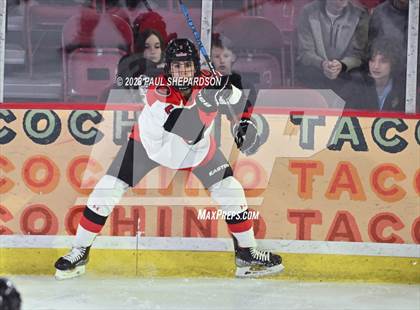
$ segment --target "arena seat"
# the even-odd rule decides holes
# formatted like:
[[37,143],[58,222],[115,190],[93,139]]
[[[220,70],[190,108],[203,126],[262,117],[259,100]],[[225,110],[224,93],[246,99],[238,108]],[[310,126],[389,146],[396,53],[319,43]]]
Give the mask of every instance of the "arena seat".
[[141,14],[145,12],[145,10],[134,8],[135,9],[131,9],[124,7],[111,7],[106,10],[106,13],[118,16],[122,18],[128,23],[132,26],[133,26],[136,18]]
[[40,48],[44,54],[49,52],[52,54],[56,53],[60,46],[60,39],[62,30],[65,23],[68,19],[84,10],[90,11],[94,11],[96,4],[96,0],[91,0],[89,5],[84,5],[73,3],[71,5],[57,1],[52,4],[49,2],[35,2],[29,1],[25,2],[25,11],[24,18],[26,43],[29,73],[32,75],[35,56]]
[[215,25],[222,22],[227,19],[239,16],[245,16],[245,14],[244,12],[240,10],[226,9],[214,9],[213,12],[213,24]]
[[281,32],[294,32],[296,28],[296,24],[301,10],[305,5],[312,1],[310,0],[301,0],[297,1],[264,1],[260,6],[258,10],[260,12],[260,15],[267,18],[273,22]]
[[269,89],[283,86],[280,83],[281,78],[280,74],[281,70],[280,65],[276,57],[268,54],[262,53],[255,53],[251,55],[239,53],[237,56],[237,60],[233,66],[233,70],[240,72],[241,76],[248,81],[258,89]]
[[[184,15],[180,12],[173,12],[166,10],[161,10],[157,12],[162,16],[163,20],[166,24],[166,28],[170,33],[175,33],[178,38],[188,38],[194,41],[194,36],[185,19]],[[201,9],[193,8],[189,10],[189,14],[198,32],[200,32],[201,20]]]
[[[186,22],[183,13],[175,10],[170,10],[162,9],[154,11],[153,13],[138,9],[131,11],[126,8],[116,7],[118,8],[110,8],[108,11],[121,17],[130,22],[133,27],[133,30],[135,34],[143,31],[148,28],[155,29],[163,33],[164,40],[168,42],[172,39],[177,37],[180,38],[188,38],[194,41],[194,37]],[[217,9],[213,11],[213,23],[216,24],[226,19],[242,15],[244,14],[241,10],[223,9]],[[201,8],[193,7],[189,9],[189,14],[192,19],[197,30],[200,31],[201,19]],[[155,22],[148,19],[145,26],[142,22],[147,14],[158,14],[165,23],[167,27],[162,27],[162,25],[154,25]]]
[[264,17],[250,16],[239,16],[233,18],[227,19],[216,25],[215,32],[230,39],[237,56],[237,61],[234,66],[234,69],[245,75],[253,75],[258,74],[255,85],[257,89],[264,88],[274,88],[283,85],[284,79],[283,60],[284,62],[284,45],[281,33],[273,23]]
[[114,83],[117,71],[118,63],[122,56],[132,52],[133,34],[131,28],[128,23],[121,18],[114,15],[85,12],[86,13],[70,18],[64,26],[62,37],[63,56],[64,88],[64,100],[90,100],[97,101],[104,89]]
[[295,41],[296,25],[301,9],[311,0],[301,0],[297,1],[264,1],[259,8],[260,15],[268,19],[274,23],[278,29],[282,32],[285,45],[287,48],[287,61],[285,64],[285,69],[290,75],[290,81],[289,85],[293,85],[295,73]]

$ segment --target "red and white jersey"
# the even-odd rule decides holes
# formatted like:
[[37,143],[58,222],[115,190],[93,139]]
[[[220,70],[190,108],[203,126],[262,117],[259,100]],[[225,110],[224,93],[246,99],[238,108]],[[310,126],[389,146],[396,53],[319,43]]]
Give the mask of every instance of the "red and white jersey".
[[[186,101],[179,90],[168,84],[167,79],[162,75],[158,77],[162,83],[158,85],[152,85],[149,87],[145,97],[145,106],[138,119],[138,127],[140,139],[150,159],[166,167],[173,169],[179,169],[195,167],[201,163],[207,156],[211,148],[212,141],[211,132],[216,112],[212,113],[204,113],[207,114],[198,116],[206,126],[203,134],[203,138],[195,144],[190,144],[181,137],[173,133],[166,131],[163,127],[171,111],[177,108],[190,108],[195,106],[195,99],[199,91],[207,85],[194,86],[190,98]],[[209,76],[210,72],[202,70],[201,76]]]

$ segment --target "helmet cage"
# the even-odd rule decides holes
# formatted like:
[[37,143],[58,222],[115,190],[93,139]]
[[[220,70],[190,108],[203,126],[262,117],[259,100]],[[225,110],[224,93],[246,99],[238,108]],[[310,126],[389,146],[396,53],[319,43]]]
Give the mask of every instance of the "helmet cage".
[[[192,61],[194,64],[194,76],[200,76],[200,62],[198,52],[194,45],[190,40],[186,39],[172,39],[168,45],[165,55],[165,65],[164,72],[167,77],[172,77],[171,68],[171,63],[175,61]],[[174,85],[174,87],[183,90],[190,88],[190,86],[184,86]]]

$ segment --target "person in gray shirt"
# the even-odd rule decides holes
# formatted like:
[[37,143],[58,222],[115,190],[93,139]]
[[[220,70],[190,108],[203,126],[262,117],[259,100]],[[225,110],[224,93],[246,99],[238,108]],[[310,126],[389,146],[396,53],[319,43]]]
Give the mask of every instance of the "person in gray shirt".
[[368,38],[368,27],[369,19],[368,12],[361,8],[355,6],[348,0],[317,0],[308,4],[303,8],[299,19],[297,35],[298,48],[297,63],[297,77],[299,82],[304,86],[312,88],[325,88],[337,91],[342,87],[346,76],[349,71],[360,66],[365,56]]
[[375,8],[372,14],[369,25],[369,41],[373,42],[378,38],[392,38],[395,44],[399,45],[403,49],[402,53],[406,52],[407,47],[408,27],[408,12],[409,0],[387,0]]

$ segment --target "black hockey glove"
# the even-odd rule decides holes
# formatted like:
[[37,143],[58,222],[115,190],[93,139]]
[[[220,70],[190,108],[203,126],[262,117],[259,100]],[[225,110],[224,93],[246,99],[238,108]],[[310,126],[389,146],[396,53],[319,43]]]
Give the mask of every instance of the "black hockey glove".
[[261,144],[260,138],[258,132],[256,125],[252,120],[246,118],[242,118],[239,123],[233,124],[232,132],[234,137],[234,140],[239,150],[243,153],[248,156],[256,153]]
[[226,104],[226,103],[231,95],[232,91],[232,86],[229,80],[229,76],[222,76],[220,85],[210,85],[202,89],[197,95],[196,99],[196,103],[199,109],[205,112],[209,113],[214,112],[218,110],[218,106],[222,104]]

